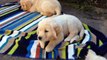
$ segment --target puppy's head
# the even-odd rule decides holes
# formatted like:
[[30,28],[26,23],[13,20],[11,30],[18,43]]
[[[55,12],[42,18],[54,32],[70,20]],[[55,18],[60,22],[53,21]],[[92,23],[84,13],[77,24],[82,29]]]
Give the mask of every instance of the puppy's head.
[[56,38],[56,35],[54,31],[54,36],[53,35],[52,29],[50,25],[47,23],[45,24],[40,24],[38,27],[37,31],[38,39],[44,41],[49,41],[51,37],[54,37]]
[[50,41],[50,39],[56,40],[57,39],[57,35],[58,31],[60,31],[58,26],[56,26],[58,25],[54,23],[56,22],[50,21],[52,20],[47,18],[39,22],[37,31],[38,39],[39,40],[46,42],[44,41]]

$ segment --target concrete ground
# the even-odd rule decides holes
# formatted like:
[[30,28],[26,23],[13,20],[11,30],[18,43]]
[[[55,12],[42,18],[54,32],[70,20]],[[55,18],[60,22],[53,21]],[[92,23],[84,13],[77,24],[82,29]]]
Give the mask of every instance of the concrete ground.
[[[93,11],[88,12],[84,12],[84,11],[72,8],[72,7],[71,3],[61,2],[62,7],[62,11],[67,14],[71,14],[76,16],[83,22],[89,25],[102,32],[107,36],[107,17],[106,19],[107,15],[107,14],[97,15],[92,12]],[[31,59],[19,57],[17,57],[5,55],[0,54],[0,60],[33,60]],[[6,2],[10,2],[15,0],[7,0],[9,1],[5,0],[1,0],[3,1],[0,1],[0,4],[4,4]],[[106,11],[107,11],[107,10],[106,9]]]

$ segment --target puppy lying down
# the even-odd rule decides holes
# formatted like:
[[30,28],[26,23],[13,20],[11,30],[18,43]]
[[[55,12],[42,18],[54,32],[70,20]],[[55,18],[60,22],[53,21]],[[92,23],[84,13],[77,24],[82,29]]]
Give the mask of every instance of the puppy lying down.
[[[40,45],[43,49],[45,46],[45,44],[48,40],[49,42],[47,46],[46,46],[45,50],[48,52],[52,51],[55,47],[57,45],[64,40],[63,39],[65,40],[63,41],[70,41],[72,43],[75,39],[77,41],[81,38],[82,38],[84,33],[84,29],[80,20],[76,17],[72,15],[64,14],[62,15],[49,17],[44,19],[38,23],[38,27],[37,32],[39,42],[40,40]],[[63,38],[66,36],[67,36],[65,39]]]
[[31,12],[36,12],[34,11],[38,12],[42,13],[41,14],[46,16],[59,15],[61,14],[61,6],[58,0],[29,0],[23,1],[25,0],[20,0],[20,4],[23,10],[27,10]]

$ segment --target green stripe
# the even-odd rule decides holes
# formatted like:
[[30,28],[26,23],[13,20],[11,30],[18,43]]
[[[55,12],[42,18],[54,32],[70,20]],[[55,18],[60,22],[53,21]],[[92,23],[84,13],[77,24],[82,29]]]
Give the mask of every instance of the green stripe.
[[85,28],[87,30],[91,32],[88,26],[88,24],[87,26],[84,22],[83,25]]
[[12,31],[10,30],[6,30],[5,33],[6,35],[10,35]]
[[64,48],[61,53],[62,53],[62,57],[61,55],[62,59],[66,59],[66,48]]
[[0,8],[0,10],[2,10],[8,7],[7,5],[6,7],[4,7]]
[[0,35],[0,39],[2,36],[3,35]]
[[0,15],[0,17],[8,14],[19,9],[20,8],[15,8],[17,9],[12,10]]
[[99,41],[99,46],[102,46],[103,44],[103,43],[100,39]]
[[41,16],[43,15],[39,15],[35,17],[22,25],[17,27],[17,28],[14,29],[17,30],[18,30],[29,24]]
[[52,59],[54,59],[54,51],[52,51]]
[[92,47],[89,45],[86,47],[89,49]]
[[30,38],[31,35],[36,33],[38,31],[36,30],[33,31],[28,33],[29,34],[25,37],[26,39]]
[[64,42],[63,46],[60,48],[59,49],[60,53],[61,51],[61,57],[62,59],[66,59],[66,46],[70,45],[69,44],[69,42]]
[[79,58],[80,53],[82,49],[83,48],[78,48],[77,55]]
[[16,38],[15,44],[12,49],[7,53],[10,55],[11,55],[15,52],[19,45],[18,43],[21,39],[21,38],[20,36],[17,40]]

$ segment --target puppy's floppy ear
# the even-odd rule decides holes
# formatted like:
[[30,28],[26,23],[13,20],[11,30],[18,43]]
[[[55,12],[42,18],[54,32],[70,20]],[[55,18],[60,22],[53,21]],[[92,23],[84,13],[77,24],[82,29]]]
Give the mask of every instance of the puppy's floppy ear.
[[57,39],[59,33],[62,31],[60,25],[55,23],[51,23],[51,27],[53,35],[54,38]]

